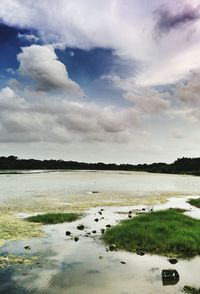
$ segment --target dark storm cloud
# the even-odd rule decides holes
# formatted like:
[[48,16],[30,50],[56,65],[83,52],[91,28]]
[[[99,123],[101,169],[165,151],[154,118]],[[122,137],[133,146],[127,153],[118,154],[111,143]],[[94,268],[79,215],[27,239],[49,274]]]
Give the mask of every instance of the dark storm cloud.
[[200,18],[200,6],[194,7],[186,6],[179,12],[174,13],[165,7],[166,8],[160,8],[155,11],[155,17],[156,21],[155,30],[156,34],[159,35],[166,33],[168,33],[170,30],[179,28],[183,26],[184,25],[192,23]]

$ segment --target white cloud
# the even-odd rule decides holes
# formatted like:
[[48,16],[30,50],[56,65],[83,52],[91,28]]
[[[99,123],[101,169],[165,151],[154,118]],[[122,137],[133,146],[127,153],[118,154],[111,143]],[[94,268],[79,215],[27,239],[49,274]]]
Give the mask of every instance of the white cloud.
[[[0,18],[6,23],[10,25],[16,25],[23,28],[33,28],[37,30],[43,41],[58,44],[62,47],[64,46],[88,49],[96,47],[113,48],[120,57],[138,61],[142,66],[142,71],[137,73],[137,77],[134,81],[139,85],[152,85],[170,83],[178,80],[183,77],[189,70],[200,67],[199,51],[200,47],[199,35],[200,31],[200,22],[198,17],[194,17],[192,22],[183,20],[183,18],[196,9],[199,3],[199,0],[183,0],[173,1],[157,0],[145,5],[139,0],[134,1],[128,0],[124,1],[118,0],[103,1],[95,0],[63,0],[51,1],[51,8],[48,0],[39,1],[27,0],[14,0],[10,1],[4,0],[0,0]],[[155,17],[155,11],[164,6],[168,14],[164,16],[167,17],[162,24],[167,25],[168,30],[162,39],[158,40],[154,38],[156,24],[158,20]],[[180,7],[184,11],[180,16]],[[179,24],[184,23],[183,27]]]
[[142,91],[141,90],[133,92],[127,92],[124,94],[124,98],[130,101],[135,103],[135,104],[138,109],[139,110],[144,113],[156,113],[154,114],[162,113],[170,108],[170,102],[162,97],[162,96],[166,96],[156,91],[157,90],[147,88]]
[[195,107],[200,106],[200,70],[191,72],[185,80],[178,83],[176,87],[176,97],[185,104],[188,105]]
[[1,90],[0,95],[0,142],[37,142],[37,141],[66,143],[67,142],[124,142],[130,139],[130,135],[140,123],[140,115],[137,111],[129,109],[120,110],[113,107],[99,106],[95,104],[69,101],[60,99],[57,96],[49,98],[36,92],[32,93],[32,97],[29,97],[29,101],[18,96],[14,92],[11,88],[8,87]]
[[22,47],[22,53],[17,54],[17,58],[20,63],[19,69],[19,73],[24,76],[32,79],[36,83],[38,90],[45,91],[62,88],[71,93],[76,93],[80,95],[83,94],[78,84],[71,80],[68,75],[66,68],[64,64],[58,60],[53,48],[51,45],[42,45],[44,46],[36,45],[32,45],[29,47]]
[[20,39],[24,39],[30,42],[34,42],[37,43],[40,39],[36,36],[32,34],[24,34],[18,33],[17,37]]

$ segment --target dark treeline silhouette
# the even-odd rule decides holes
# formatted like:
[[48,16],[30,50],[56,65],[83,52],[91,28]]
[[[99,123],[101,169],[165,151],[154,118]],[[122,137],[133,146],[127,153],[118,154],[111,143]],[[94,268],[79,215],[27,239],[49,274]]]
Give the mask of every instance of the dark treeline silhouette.
[[35,169],[48,170],[57,169],[62,170],[66,169],[83,170],[111,170],[134,171],[143,171],[157,173],[174,173],[200,175],[200,158],[179,158],[174,162],[170,164],[163,163],[141,164],[134,165],[130,164],[118,164],[110,163],[112,164],[98,163],[86,163],[73,161],[53,160],[54,159],[47,160],[25,159],[20,159],[15,156],[10,156],[6,157],[2,156],[0,159],[0,170],[37,170]]

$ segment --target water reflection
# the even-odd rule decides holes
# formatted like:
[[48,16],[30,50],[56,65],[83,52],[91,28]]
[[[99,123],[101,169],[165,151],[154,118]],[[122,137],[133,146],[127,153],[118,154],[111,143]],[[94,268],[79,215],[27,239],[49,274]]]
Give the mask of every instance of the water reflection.
[[[136,206],[132,207],[105,207],[103,212],[104,218],[98,222],[93,221],[98,214],[99,208],[91,209],[85,217],[81,220],[85,227],[84,231],[77,230],[77,226],[80,221],[68,224],[61,224],[44,227],[48,237],[40,239],[34,239],[27,241],[10,242],[2,249],[14,254],[24,253],[24,246],[27,245],[31,246],[30,254],[39,254],[40,258],[38,263],[28,267],[18,266],[14,266],[4,270],[1,276],[1,283],[0,287],[1,293],[14,293],[62,294],[67,293],[72,294],[77,293],[86,294],[94,292],[98,294],[102,293],[119,294],[126,293],[130,294],[149,293],[181,293],[182,288],[187,284],[199,287],[199,274],[200,258],[197,257],[191,260],[180,260],[175,264],[170,264],[167,258],[153,255],[145,254],[144,256],[118,251],[116,252],[106,251],[106,248],[99,238],[101,228],[105,228],[106,224],[113,224],[117,221],[128,217],[128,211],[132,210],[136,211],[141,209],[145,206]],[[176,276],[172,279],[163,279],[162,274],[162,270],[171,268],[179,273],[180,279]],[[174,198],[167,204],[153,208],[156,209],[171,207],[176,207],[178,199]],[[75,236],[79,236],[79,241],[75,243],[71,236],[64,235],[67,230],[71,231]],[[86,232],[90,232],[95,229],[98,232],[90,237],[85,236]],[[187,205],[184,198],[179,201],[180,206]],[[148,206],[144,208],[148,210]]]

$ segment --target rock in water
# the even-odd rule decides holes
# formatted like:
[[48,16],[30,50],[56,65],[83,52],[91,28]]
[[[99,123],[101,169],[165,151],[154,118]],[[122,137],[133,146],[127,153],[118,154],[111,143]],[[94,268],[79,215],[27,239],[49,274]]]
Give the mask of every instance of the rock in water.
[[84,225],[83,224],[79,224],[77,227],[78,230],[84,230]]
[[174,285],[178,283],[179,279],[179,275],[177,271],[173,269],[165,269],[167,270],[162,270],[162,275],[161,273],[162,279],[162,281],[164,286],[169,285]]
[[145,255],[145,253],[143,251],[139,250],[137,250],[136,253],[141,256]]
[[175,258],[171,258],[167,260],[172,264],[175,264],[179,261]]
[[109,250],[112,251],[116,251],[116,245],[115,244],[111,244],[109,247]]
[[107,223],[106,228],[111,228],[111,226],[112,225],[108,224]]
[[70,231],[66,231],[66,236],[70,236],[71,234],[71,232]]

